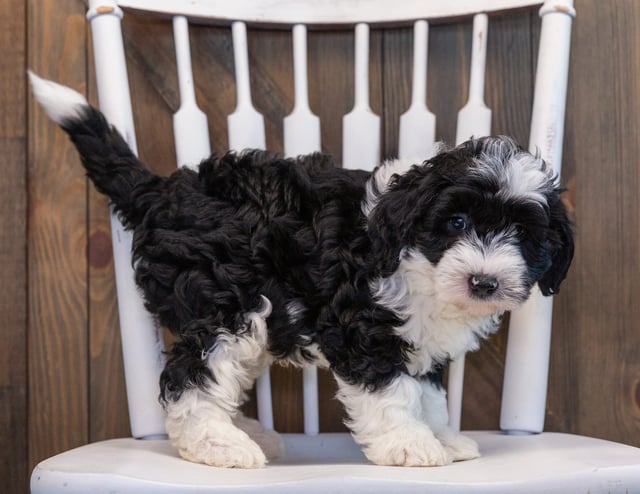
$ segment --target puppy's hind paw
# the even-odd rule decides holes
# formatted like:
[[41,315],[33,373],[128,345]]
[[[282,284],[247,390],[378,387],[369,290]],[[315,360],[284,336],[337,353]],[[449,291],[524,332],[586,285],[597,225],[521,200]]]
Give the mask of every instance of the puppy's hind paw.
[[247,469],[264,467],[267,461],[265,455],[257,444],[248,438],[246,441],[230,443],[226,441],[222,442],[214,440],[205,440],[184,448],[179,448],[179,453],[183,458],[193,462],[206,464],[214,467],[233,468],[243,468]]

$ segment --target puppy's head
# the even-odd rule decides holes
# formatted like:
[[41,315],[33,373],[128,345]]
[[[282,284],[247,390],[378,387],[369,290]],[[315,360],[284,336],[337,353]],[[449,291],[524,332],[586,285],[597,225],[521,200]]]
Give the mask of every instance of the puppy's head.
[[374,269],[381,277],[390,276],[409,253],[415,262],[416,254],[429,263],[438,297],[470,310],[484,312],[514,309],[528,298],[534,284],[538,283],[543,295],[556,293],[572,261],[574,244],[571,225],[552,171],[544,161],[530,154],[507,137],[488,137],[471,140],[451,150],[440,152],[422,165],[414,166],[401,175],[395,175],[387,184],[374,184],[377,194],[369,215],[368,230],[371,241]]

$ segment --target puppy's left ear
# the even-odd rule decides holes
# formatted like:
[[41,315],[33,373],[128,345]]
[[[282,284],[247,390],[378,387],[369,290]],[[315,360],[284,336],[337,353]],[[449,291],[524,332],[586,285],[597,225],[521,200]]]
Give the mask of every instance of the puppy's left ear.
[[565,278],[573,257],[574,249],[573,227],[561,198],[559,192],[555,192],[549,199],[550,217],[550,227],[551,232],[548,239],[550,246],[552,261],[551,267],[547,270],[538,283],[542,293],[546,296],[552,295],[558,292],[561,283]]
[[382,277],[390,276],[398,267],[402,248],[406,243],[406,234],[410,220],[415,214],[413,210],[406,210],[408,201],[402,199],[400,192],[388,192],[383,200],[373,209],[368,222],[368,232],[371,243],[371,261],[374,269]]
[[436,194],[436,181],[431,167],[423,166],[416,166],[402,176],[394,177],[387,191],[381,195],[368,220],[368,233],[371,243],[371,255],[370,259],[372,269],[380,276],[386,277],[392,274],[398,267],[403,248],[408,246],[412,227],[418,215],[427,208],[429,203]]

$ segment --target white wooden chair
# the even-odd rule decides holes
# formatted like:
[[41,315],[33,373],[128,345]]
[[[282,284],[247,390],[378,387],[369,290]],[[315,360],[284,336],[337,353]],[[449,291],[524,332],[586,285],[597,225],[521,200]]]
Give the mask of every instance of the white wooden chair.
[[[479,442],[482,458],[437,468],[380,467],[369,464],[348,434],[318,433],[317,379],[313,368],[304,372],[305,434],[285,434],[287,456],[260,470],[226,470],[190,463],[180,458],[164,437],[164,415],[157,401],[158,378],[163,362],[159,333],[137,295],[130,267],[130,236],[113,217],[114,255],[132,437],[86,445],[41,462],[31,476],[32,493],[147,492],[330,492],[487,492],[640,492],[640,448],[568,434],[542,433],[546,396],[552,301],[535,294],[525,307],[511,315],[500,425],[503,432],[469,432]],[[538,0],[496,0],[402,1],[368,0],[366,7],[359,0],[320,0],[289,2],[278,0],[91,0],[88,16],[92,28],[100,107],[135,150],[136,145],[121,29],[122,8],[163,13],[173,17],[181,105],[173,120],[178,164],[196,163],[210,152],[206,118],[196,105],[191,69],[187,18],[206,18],[231,25],[237,90],[237,110],[228,117],[229,148],[265,147],[264,118],[252,107],[245,22],[291,27],[294,40],[295,109],[284,121],[285,154],[295,155],[320,149],[320,121],[309,110],[306,75],[306,26],[329,24],[355,30],[355,106],[343,121],[343,166],[374,166],[379,160],[380,122],[368,106],[368,24],[414,24],[413,103],[400,120],[400,156],[426,156],[435,137],[435,118],[425,106],[428,19],[475,16],[469,99],[458,118],[457,141],[491,132],[491,112],[483,103],[487,13],[543,4]],[[545,1],[540,10],[542,21],[529,147],[537,150],[560,172],[571,24],[575,13],[572,0]],[[451,423],[459,428],[463,362],[455,362],[450,372],[449,394]],[[273,427],[268,373],[257,384],[259,420],[268,427]]]

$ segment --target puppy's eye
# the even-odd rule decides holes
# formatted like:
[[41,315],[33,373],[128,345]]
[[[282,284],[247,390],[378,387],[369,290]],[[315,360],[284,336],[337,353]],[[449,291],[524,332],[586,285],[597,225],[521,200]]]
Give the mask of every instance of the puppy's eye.
[[449,219],[447,223],[447,228],[450,233],[458,233],[466,231],[468,227],[468,218],[464,215],[457,215]]

